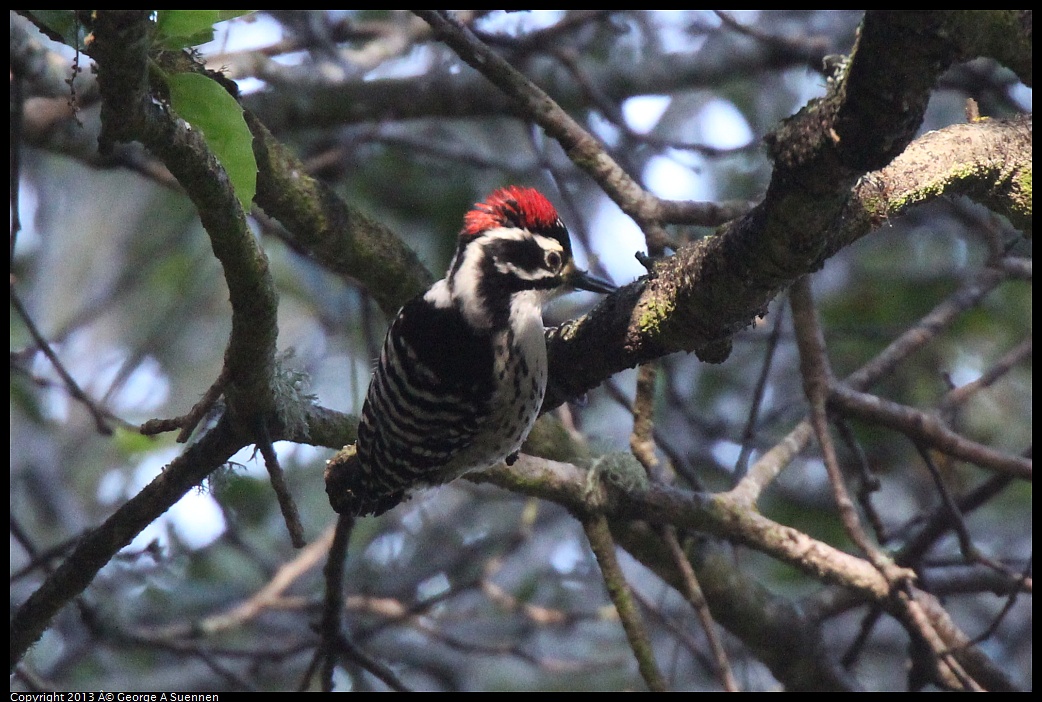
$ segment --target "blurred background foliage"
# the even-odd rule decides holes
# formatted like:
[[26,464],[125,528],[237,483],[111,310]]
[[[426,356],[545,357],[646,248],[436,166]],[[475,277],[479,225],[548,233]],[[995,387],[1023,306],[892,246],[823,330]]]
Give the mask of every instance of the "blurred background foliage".
[[[22,134],[14,135],[21,229],[12,241],[12,288],[75,381],[110,418],[115,434],[106,437],[34,343],[22,318],[11,318],[11,604],[18,606],[79,535],[104,519],[181,451],[170,435],[143,440],[133,425],[186,412],[220,373],[231,322],[226,287],[191,203],[145,153],[130,148],[105,161],[90,150],[98,128],[98,96],[88,69],[74,81],[75,119],[68,114],[69,90],[26,89]],[[400,235],[437,277],[445,270],[465,209],[508,182],[535,185],[557,203],[585,264],[623,284],[644,273],[632,255],[645,247],[638,229],[538,129],[517,117],[491,87],[425,33],[416,16],[390,11],[272,11],[225,23],[202,56],[240,83],[245,107],[255,111],[317,176]],[[349,563],[347,611],[351,640],[414,689],[641,689],[642,683],[580,526],[562,507],[459,480],[356,526]],[[472,16],[474,28],[578,118],[647,189],[666,198],[757,201],[772,172],[759,140],[825,88],[822,56],[850,52],[861,13],[850,11],[738,12],[723,17],[709,11],[499,11]],[[322,589],[321,556],[293,551],[263,467],[246,450],[147,530],[106,567],[74,607],[66,607],[29,655],[13,688],[96,689],[288,689],[298,685],[313,654]],[[851,373],[976,273],[997,250],[1029,258],[1031,245],[1003,219],[961,198],[945,198],[915,208],[832,258],[812,279],[836,376]],[[787,433],[806,411],[787,303],[782,295],[758,324],[736,335],[730,360],[712,367],[683,354],[662,359],[655,401],[659,454],[710,491],[730,488],[739,463],[754,459]],[[359,285],[330,274],[284,244],[277,224],[259,214],[252,220],[279,288],[279,343],[325,407],[357,413],[387,321]],[[911,406],[933,408],[950,388],[975,380],[1031,335],[1030,283],[1006,281],[876,387],[880,395]],[[674,689],[718,689],[699,625],[678,593],[623,553],[624,568],[641,601],[661,667]],[[940,498],[911,441],[877,427],[850,422],[867,465],[882,482],[873,502],[896,546]],[[1018,453],[1031,443],[1031,353],[946,419],[981,443]],[[1031,110],[1031,91],[993,61],[979,60],[953,68],[935,91],[922,132],[962,122],[966,97],[975,98],[983,115],[1005,118]],[[848,549],[818,455],[808,450],[773,486],[760,505],[765,515]],[[1020,572],[1031,558],[1031,484],[1014,483],[968,518],[976,546]],[[561,412],[597,452],[628,450],[635,372],[628,370]],[[326,449],[276,444],[310,542],[318,541],[333,521],[321,478]],[[868,689],[904,689],[907,639],[892,621],[874,627],[852,670]],[[1018,684],[1031,687],[1031,597],[1021,596],[989,640],[990,653]],[[736,549],[733,562],[770,590],[798,601],[822,585],[766,556]],[[976,587],[945,602],[969,635],[984,632],[1011,600]],[[742,689],[774,689],[772,674],[734,637],[724,639]],[[824,639],[843,652],[856,640],[866,612],[852,605],[823,619]],[[272,605],[246,615],[237,608],[295,563],[300,567]],[[940,468],[953,493],[962,494],[987,477],[974,467],[947,461]],[[68,73],[73,55],[12,15],[12,31],[28,32]],[[336,672],[341,689],[385,689],[375,678],[350,665]],[[549,321],[577,316],[595,299],[575,294],[556,304]],[[958,541],[949,535],[928,556],[939,567],[959,561]],[[753,430],[746,435],[758,379],[767,372]],[[691,226],[670,231],[679,243],[711,233]]]

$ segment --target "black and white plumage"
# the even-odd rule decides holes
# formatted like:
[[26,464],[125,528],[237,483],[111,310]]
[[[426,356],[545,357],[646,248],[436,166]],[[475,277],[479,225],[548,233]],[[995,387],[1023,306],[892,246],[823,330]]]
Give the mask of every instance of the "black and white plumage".
[[541,306],[570,287],[609,293],[614,287],[574,268],[568,232],[551,203],[535,189],[512,186],[498,190],[467,213],[454,257],[445,278],[403,306],[391,325],[363,407],[356,445],[357,456],[326,485],[335,510],[355,515],[379,514],[401,502],[413,488],[443,484],[471,470],[484,468],[514,456],[534,424],[542,404],[547,382],[547,359]]

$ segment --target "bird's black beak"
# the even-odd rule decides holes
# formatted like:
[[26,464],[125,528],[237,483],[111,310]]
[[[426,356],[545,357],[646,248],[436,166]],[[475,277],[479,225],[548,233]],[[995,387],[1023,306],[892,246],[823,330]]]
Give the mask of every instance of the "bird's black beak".
[[573,266],[565,275],[567,284],[576,289],[599,293],[608,294],[618,290],[617,286],[608,281],[598,277],[590,275],[589,273]]

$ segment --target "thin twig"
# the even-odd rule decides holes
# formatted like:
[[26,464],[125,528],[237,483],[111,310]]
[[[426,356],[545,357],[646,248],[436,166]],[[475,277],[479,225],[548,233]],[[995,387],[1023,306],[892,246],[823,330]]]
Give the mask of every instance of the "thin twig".
[[664,692],[668,689],[656,662],[651,644],[627,583],[619,565],[615,551],[615,546],[606,517],[599,512],[583,518],[582,523],[591,547],[599,564],[608,593],[616,608],[628,640],[637,660],[639,670],[645,682],[650,690]]
[[878,543],[884,544],[890,539],[887,530],[879,513],[872,504],[871,495],[881,490],[881,481],[872,471],[864,451],[847,422],[841,417],[833,417],[832,420],[849,452],[855,457],[860,483],[857,488],[856,497],[874,532]]
[[669,241],[661,225],[661,201],[643,189],[604,149],[600,143],[540,88],[492,50],[466,27],[450,17],[446,11],[430,10],[414,10],[416,14],[429,23],[437,35],[465,61],[522,106],[523,110],[553,138],[559,142],[571,160],[597,182],[613,201],[641,227],[647,237],[659,245]]
[[633,428],[630,439],[631,452],[643,466],[649,478],[655,479],[659,462],[655,454],[655,446],[653,435],[655,389],[658,367],[656,363],[649,363],[638,367],[635,396],[633,404]]
[[786,306],[782,304],[777,307],[774,317],[774,323],[767,339],[767,343],[761,368],[754,390],[745,426],[743,430],[741,441],[741,450],[734,469],[734,477],[736,483],[746,475],[748,468],[748,459],[752,452],[752,444],[759,416],[759,412],[766,394],[767,382],[781,335]]
[[733,692],[740,691],[732,670],[726,650],[719,635],[717,626],[693,568],[682,548],[677,537],[676,528],[671,525],[665,525],[662,530],[662,535],[672,555],[679,572],[685,596],[697,615],[705,633],[712,653],[717,675],[726,691]]
[[992,368],[975,380],[948,392],[941,400],[939,404],[939,411],[945,413],[955,407],[963,404],[976,393],[989,387],[1006,374],[1017,364],[1031,358],[1032,352],[1032,339],[1029,337],[1018,344],[998,360]]
[[[661,535],[668,547],[681,578],[684,593],[700,621],[710,646],[717,674],[725,691],[738,691],[725,648],[719,636],[717,628],[695,572],[679,543],[674,525],[663,525]],[[631,450],[652,480],[659,471],[653,435],[655,389],[658,365],[654,363],[641,365],[638,371],[636,391],[633,405],[634,423],[630,440]]]
[[983,468],[1025,480],[1032,480],[1032,460],[1004,452],[966,438],[950,429],[933,414],[867,393],[859,392],[841,383],[836,383],[829,388],[829,407],[897,431],[916,441],[920,441],[941,452]]
[[[1008,277],[1003,272],[993,268],[984,268],[893,341],[887,347],[836,387],[844,386],[863,391],[888,375],[906,358],[932,341],[964,312],[977,304]],[[792,431],[752,465],[748,474],[730,493],[735,499],[750,505],[755,504],[762,492],[807,445],[813,433],[809,420],[805,419],[794,427]]]
[[294,548],[303,548],[306,544],[302,525],[297,507],[285,480],[285,476],[266,430],[258,431],[259,436],[257,446],[261,453],[275,493]]
[[340,515],[337,521],[323,574],[325,579],[325,592],[320,629],[321,642],[316,654],[321,661],[321,683],[324,692],[331,692],[333,685],[333,674],[337,658],[336,653],[336,645],[341,635],[341,621],[344,604],[344,591],[343,574],[349,544],[355,521],[352,515]]
[[226,364],[222,369],[218,377],[210,386],[199,401],[186,414],[179,417],[168,419],[155,419],[147,421],[142,425],[140,430],[142,434],[149,435],[180,429],[176,442],[181,443],[186,443],[201,420],[210,413],[222,395],[229,379],[229,371]]
[[861,526],[859,517],[853,501],[849,495],[828,426],[826,403],[830,387],[834,381],[826,353],[824,337],[813,304],[809,277],[803,276],[794,283],[790,291],[790,299],[800,356],[800,370],[810,410],[810,420],[820,447],[825,466],[845,530],[855,545],[875,563],[882,565],[877,547],[871,542]]
[[94,420],[97,430],[102,434],[108,436],[113,435],[113,429],[109,424],[104,411],[97,407],[94,402],[80,387],[65,368],[63,364],[35,324],[31,316],[23,305],[12,284],[10,288],[10,301],[16,313],[22,320],[40,351],[47,357],[61,378],[71,396],[85,406]]
[[916,599],[913,583],[914,574],[902,568],[870,541],[862,526],[854,504],[847,491],[833,441],[829,432],[826,405],[834,380],[827,357],[823,333],[813,303],[809,277],[804,275],[793,284],[790,294],[794,325],[800,353],[800,368],[811,413],[811,422],[821,449],[827,473],[846,533],[886,579],[901,608],[902,617],[914,641],[920,640],[927,644],[931,659],[925,663],[939,681],[954,689],[975,689],[980,688],[955,658]]

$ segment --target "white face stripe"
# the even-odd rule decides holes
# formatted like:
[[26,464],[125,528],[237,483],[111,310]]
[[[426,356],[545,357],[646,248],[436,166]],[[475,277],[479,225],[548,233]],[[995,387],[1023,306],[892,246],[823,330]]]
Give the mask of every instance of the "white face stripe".
[[530,230],[519,228],[502,227],[488,230],[477,237],[468,244],[468,248],[475,243],[490,239],[521,241],[528,239],[536,240],[544,249],[549,249],[553,248],[563,252],[563,247],[557,239],[540,234],[531,232]]
[[482,265],[486,255],[484,248],[480,243],[487,235],[483,235],[468,244],[458,255],[462,255],[462,261],[454,261],[450,270],[451,278],[447,280],[446,287],[452,301],[459,303],[462,312],[476,328],[488,328],[492,323],[490,314],[481,303],[477,287],[481,277]]
[[495,264],[497,271],[504,274],[510,274],[515,276],[520,279],[532,281],[556,277],[558,274],[543,268],[533,271],[526,270],[516,267],[513,263],[497,261]]
[[[511,274],[523,280],[538,280],[556,277],[560,271],[551,271],[545,268],[539,268],[535,270],[529,270],[517,267],[513,262],[496,259],[495,266],[498,272],[505,274]],[[558,240],[549,237],[520,230],[513,230],[522,232],[528,236],[508,238],[520,241],[530,239],[536,242],[544,252],[544,258],[550,252],[557,252],[563,263],[564,253],[564,248]],[[508,237],[498,237],[502,239]]]
[[[492,240],[535,241],[545,254],[551,251],[558,252],[563,262],[565,258],[565,247],[557,239],[519,228],[502,227],[487,231],[471,241],[457,254],[462,260],[454,259],[447,279],[436,283],[426,294],[424,298],[441,308],[457,303],[466,317],[478,328],[488,328],[492,322],[490,313],[482,303],[478,287],[488,252],[487,244]],[[496,260],[494,264],[497,271],[504,274],[511,274],[525,280],[537,280],[554,277],[559,274],[544,269],[528,270],[518,268],[512,261]],[[546,296],[541,292],[536,297],[541,299]]]

